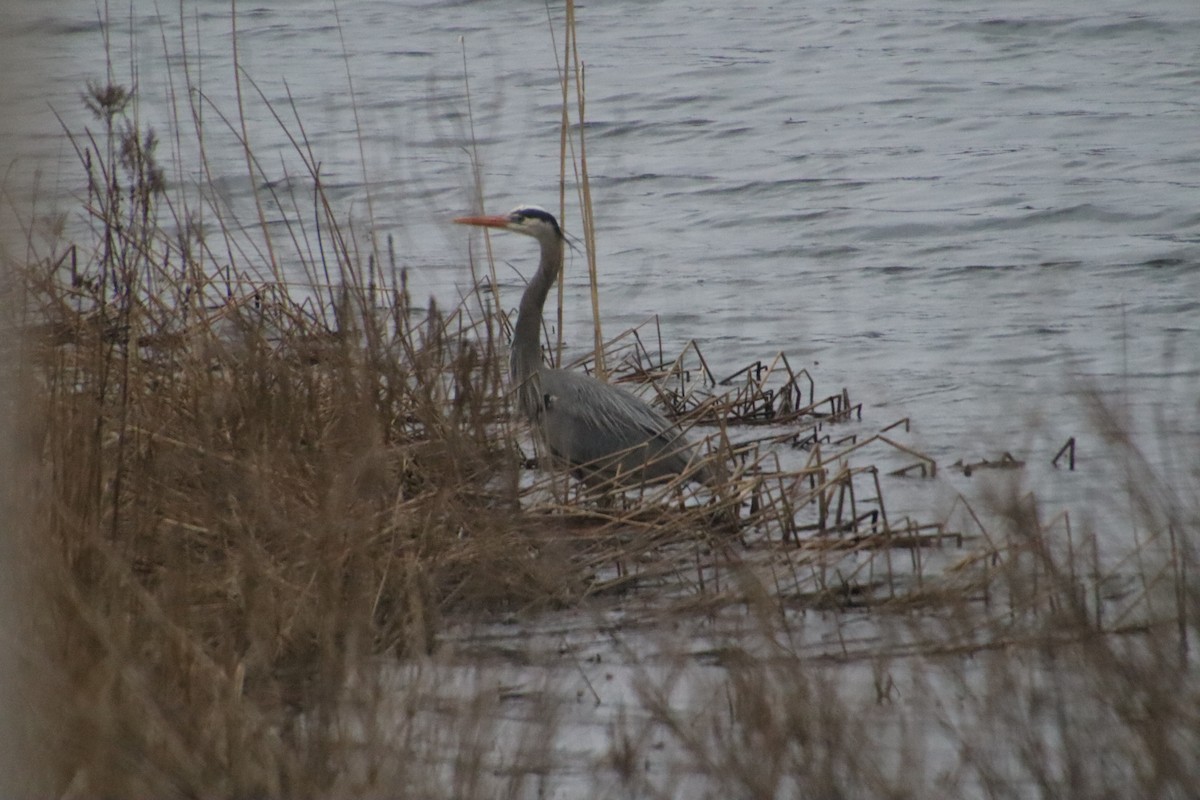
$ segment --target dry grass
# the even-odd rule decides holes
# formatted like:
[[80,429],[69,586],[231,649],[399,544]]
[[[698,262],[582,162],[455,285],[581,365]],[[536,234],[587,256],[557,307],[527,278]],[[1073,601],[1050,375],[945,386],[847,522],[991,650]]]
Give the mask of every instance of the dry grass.
[[184,225],[186,241],[171,235],[153,137],[129,124],[121,89],[93,86],[90,95],[105,134],[74,137],[89,179],[86,203],[95,236],[16,269],[17,285],[9,287],[20,318],[28,475],[10,485],[31,507],[24,544],[33,574],[24,601],[31,609],[27,668],[39,670],[49,724],[36,732],[52,793],[136,795],[209,794],[293,796],[329,787],[342,770],[326,758],[343,706],[350,676],[366,658],[384,651],[409,656],[430,650],[444,613],[474,609],[524,609],[561,603],[585,576],[567,557],[528,557],[541,534],[518,517],[516,456],[510,443],[496,320],[412,310],[402,284],[384,290],[361,283],[333,216],[328,216],[322,268],[344,280],[303,293],[210,268],[209,243]]
[[[1169,484],[1144,472],[1148,480],[1136,487],[1147,516],[1133,522],[1159,531],[1105,566],[1071,537],[1064,517],[1043,520],[1031,498],[1008,498],[988,515],[998,529],[991,535],[1005,545],[986,555],[986,572],[922,604],[919,613],[858,618],[854,640],[827,640],[830,627],[764,602],[747,634],[728,636],[717,673],[696,671],[692,653],[683,646],[667,671],[647,659],[635,684],[646,718],[624,724],[613,738],[610,767],[630,795],[644,797],[692,796],[773,798],[782,796],[1058,798],[1193,797],[1200,778],[1200,675],[1193,650],[1199,634],[1200,594],[1196,582],[1196,496],[1165,505]],[[962,564],[949,575],[973,572],[979,565]]]
[[[437,668],[399,687],[385,678],[386,664],[427,664],[449,622],[588,607],[587,601],[634,595],[674,622],[745,614],[752,630],[721,641],[721,677],[707,686],[686,646],[671,655],[672,669],[647,669],[635,686],[644,720],[614,725],[609,760],[595,767],[596,784],[630,796],[672,796],[685,784],[710,797],[847,796],[1186,796],[1196,782],[1198,684],[1189,650],[1197,635],[1196,508],[1142,471],[1134,487],[1146,536],[1125,560],[1109,558],[1065,516],[1046,518],[1031,498],[1005,498],[986,516],[963,504],[956,527],[889,514],[887,481],[936,475],[937,462],[903,442],[907,419],[870,431],[846,390],[824,393],[782,353],[718,379],[697,343],[669,357],[648,324],[611,338],[575,365],[636,386],[705,442],[719,486],[583,487],[563,475],[525,469],[527,435],[512,421],[505,378],[508,319],[477,295],[450,309],[414,306],[392,254],[362,253],[325,193],[304,137],[293,139],[313,191],[303,211],[268,248],[215,205],[204,216],[169,194],[154,133],[139,128],[123,87],[97,84],[86,94],[99,130],[71,132],[86,183],[86,232],[17,260],[5,289],[9,419],[19,421],[5,465],[6,563],[16,568],[4,604],[28,611],[7,622],[23,723],[14,793],[32,796],[517,796],[537,790],[529,775],[551,773],[559,710],[549,700],[506,765],[488,759],[500,730],[499,693],[488,686],[434,723],[421,703],[441,685]],[[870,610],[888,633],[812,651],[797,630],[807,614]],[[1098,403],[1094,423],[1125,458],[1138,452]],[[682,707],[671,699],[678,685],[708,698]],[[1112,594],[1105,587],[1132,573],[1138,591]],[[780,450],[793,449],[804,465],[785,469]],[[648,768],[658,752],[673,754],[669,769]],[[300,202],[268,191],[274,208]],[[281,263],[309,277],[289,284]]]

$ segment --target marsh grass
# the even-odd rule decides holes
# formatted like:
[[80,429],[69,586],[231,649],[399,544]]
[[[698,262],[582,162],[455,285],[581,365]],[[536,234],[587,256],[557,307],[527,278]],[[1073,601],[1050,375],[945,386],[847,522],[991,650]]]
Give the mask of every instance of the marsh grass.
[[[1053,798],[1192,797],[1200,775],[1195,753],[1200,752],[1200,676],[1194,654],[1200,596],[1193,579],[1179,579],[1195,570],[1195,495],[1180,497],[1163,477],[1147,469],[1134,493],[1159,500],[1139,506],[1147,515],[1131,522],[1161,531],[1100,568],[1100,559],[1071,546],[1061,518],[1044,520],[1030,496],[1003,496],[986,516],[998,528],[990,534],[1005,547],[987,554],[987,575],[912,607],[880,607],[874,620],[889,619],[864,637],[861,618],[855,640],[829,643],[805,634],[806,615],[779,615],[773,603],[756,616],[752,635],[729,637],[718,675],[664,669],[647,660],[635,687],[646,718],[618,726],[610,752],[610,767],[631,796],[672,798],[682,791],[705,797],[929,797]],[[1125,435],[1111,429],[1115,451],[1140,460]],[[1191,520],[1186,538],[1164,523]]]
[[[375,279],[381,265],[362,262],[311,168],[313,234],[291,224],[293,251],[269,246],[209,206],[217,231],[169,194],[154,132],[138,127],[134,94],[117,84],[91,84],[84,95],[98,130],[69,131],[84,179],[85,232],[40,254],[31,239],[26,263],[9,264],[10,340],[21,342],[10,367],[24,426],[18,476],[5,487],[25,509],[16,553],[28,568],[21,654],[27,684],[36,688],[28,738],[38,765],[22,792],[65,796],[306,795],[345,791],[347,747],[371,757],[434,759],[415,734],[404,753],[371,749],[351,724],[372,697],[371,681],[358,671],[383,653],[412,659],[432,650],[444,614],[500,613],[558,606],[580,595],[588,574],[569,552],[548,548],[530,557],[549,533],[520,510],[517,454],[509,421],[500,320],[470,307],[414,309],[395,261],[388,264],[391,286]],[[277,280],[283,257],[305,266],[306,286]],[[367,768],[355,793],[380,790]]]
[[[780,353],[718,378],[697,342],[666,355],[654,320],[604,341],[570,365],[633,387],[700,438],[718,485],[585,486],[554,470],[532,470],[528,433],[512,420],[506,376],[508,322],[491,284],[452,307],[414,304],[392,248],[362,247],[323,188],[318,161],[300,130],[289,134],[304,174],[267,182],[236,117],[224,124],[241,135],[260,225],[244,224],[211,197],[196,205],[172,191],[157,135],[138,124],[136,93],[114,82],[86,87],[95,129],[67,130],[79,159],[85,229],[43,248],[30,237],[5,286],[13,441],[3,489],[11,526],[4,553],[19,565],[5,600],[28,611],[11,624],[22,703],[23,794],[38,796],[523,796],[552,772],[562,708],[548,691],[506,756],[496,756],[506,694],[482,680],[460,690],[451,714],[428,702],[446,687],[439,646],[446,627],[478,619],[527,619],[547,610],[586,615],[589,602],[635,597],[660,620],[697,620],[744,613],[765,653],[738,636],[720,643],[722,676],[708,688],[687,645],[666,653],[671,669],[646,669],[635,686],[642,721],[618,720],[594,780],[620,795],[669,796],[693,780],[707,797],[920,796],[949,791],[998,796],[1183,796],[1196,782],[1196,624],[1196,510],[1142,468],[1132,488],[1145,532],[1133,553],[1110,555],[1063,516],[1046,517],[1029,496],[1000,496],[986,514],[962,501],[956,520],[926,522],[888,511],[887,482],[935,476],[937,463],[905,442],[906,419],[873,429],[846,390],[827,392]],[[797,633],[808,614],[873,613],[888,632],[863,641],[842,638],[815,657]],[[583,74],[571,29],[564,57],[564,165],[568,144],[568,72],[582,97]],[[1138,451],[1099,402],[1092,422],[1131,463]],[[679,707],[671,694],[680,685],[721,699]],[[582,205],[589,208],[583,140],[578,141]],[[1109,591],[1115,576],[1134,574],[1136,591]],[[388,663],[416,670],[399,684],[385,676]],[[284,209],[283,225],[266,225],[264,208]],[[651,769],[661,751],[675,760]]]

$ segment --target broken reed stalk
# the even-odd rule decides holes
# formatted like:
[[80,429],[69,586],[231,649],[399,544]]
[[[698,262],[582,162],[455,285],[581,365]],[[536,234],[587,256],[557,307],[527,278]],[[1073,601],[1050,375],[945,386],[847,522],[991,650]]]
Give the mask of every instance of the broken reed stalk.
[[[579,184],[585,247],[587,257],[590,295],[592,308],[595,361],[597,376],[602,381],[608,381],[608,371],[604,357],[598,282],[598,254],[595,235],[595,220],[587,165],[585,99],[586,90],[585,71],[579,56],[577,34],[571,36],[578,110],[579,164]],[[570,25],[574,26],[574,0],[568,0]]]
[[[565,203],[568,159],[572,165],[580,206],[585,254],[587,258],[593,321],[593,358],[597,378],[607,382],[607,371],[603,353],[603,338],[599,302],[596,243],[594,229],[594,215],[587,164],[585,134],[585,73],[578,48],[575,4],[573,0],[567,0],[565,9],[563,57],[561,61],[556,60],[562,90],[560,134],[559,219],[565,223],[566,217]],[[563,354],[563,308],[565,276],[560,275],[557,287],[556,334],[553,350],[555,365],[561,365]],[[578,145],[570,133],[570,88],[573,77],[576,98]],[[553,39],[553,24],[551,20],[551,33]]]
[[[574,0],[567,0],[563,42],[563,55],[559,61],[557,48],[553,46],[554,26],[550,13],[550,6],[546,5],[552,44],[552,52],[554,52],[562,91],[561,104],[559,163],[559,211],[558,218],[565,226],[566,214],[566,197],[568,150],[570,148],[572,164],[574,159],[573,154],[573,141],[570,137],[570,107],[569,98],[571,53],[573,45],[572,38],[576,32],[574,21]],[[563,317],[565,276],[560,274],[557,287],[556,322],[556,337],[552,352],[554,365],[561,366],[563,355]]]

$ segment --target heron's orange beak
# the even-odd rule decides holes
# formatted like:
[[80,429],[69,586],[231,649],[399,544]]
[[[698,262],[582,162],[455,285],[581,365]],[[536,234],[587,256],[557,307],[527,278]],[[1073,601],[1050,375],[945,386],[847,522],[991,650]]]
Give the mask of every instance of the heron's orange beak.
[[506,216],[469,216],[454,219],[454,223],[497,228],[506,228],[510,222]]

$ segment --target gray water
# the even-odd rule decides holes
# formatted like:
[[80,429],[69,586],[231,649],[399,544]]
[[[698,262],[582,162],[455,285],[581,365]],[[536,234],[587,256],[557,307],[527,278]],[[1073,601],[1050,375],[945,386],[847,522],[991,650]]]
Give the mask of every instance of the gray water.
[[[984,456],[1017,445],[1035,413],[1045,434],[1042,449],[1085,431],[1066,395],[1083,385],[1114,393],[1142,432],[1197,435],[1200,333],[1200,7],[1191,2],[807,4],[626,2],[587,3],[577,16],[587,83],[587,148],[597,224],[603,322],[610,334],[660,314],[668,352],[694,337],[721,372],[783,349],[830,393],[845,386],[884,423],[907,414],[939,458]],[[287,119],[290,92],[334,200],[360,230],[393,237],[416,291],[453,301],[469,284],[468,233],[448,221],[472,207],[471,147],[479,154],[488,212],[528,202],[557,208],[562,12],[537,2],[344,2],[310,1],[239,6],[239,63]],[[212,106],[204,108],[213,186],[244,219],[254,218],[243,155],[213,110],[236,115],[228,2],[185,2],[182,34],[178,11],[140,2],[108,27],[115,76],[127,83],[136,68],[142,119],[166,137],[191,126],[182,84],[184,60]],[[39,166],[43,196],[77,193],[82,178],[50,109],[76,128],[88,121],[77,100],[85,81],[105,76],[101,29],[92,0],[69,3],[19,3],[2,45],[25,49],[33,74],[5,82],[6,101],[36,91],[38,113],[6,121],[6,144],[34,155],[10,169],[10,179]],[[303,174],[288,142],[250,86],[244,85],[251,140],[272,181]],[[568,264],[567,342],[580,351],[591,341],[584,260]],[[508,304],[535,260],[527,240],[496,240]],[[205,181],[185,131],[178,183]],[[572,208],[564,227],[581,232]]]

